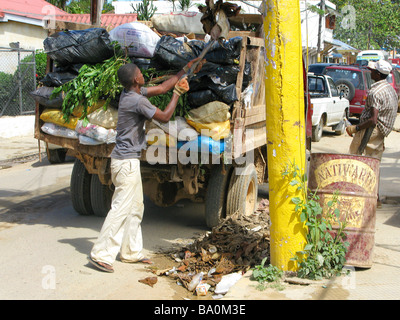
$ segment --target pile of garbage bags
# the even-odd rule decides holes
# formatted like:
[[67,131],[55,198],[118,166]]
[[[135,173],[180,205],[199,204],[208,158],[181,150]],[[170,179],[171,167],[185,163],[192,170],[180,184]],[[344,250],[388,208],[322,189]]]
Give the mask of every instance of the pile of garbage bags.
[[[200,55],[206,45],[205,41],[189,39],[185,37],[160,36],[147,26],[139,22],[132,22],[117,27],[109,32],[101,28],[94,28],[83,30],[58,32],[44,40],[44,50],[55,63],[55,69],[40,80],[41,86],[30,94],[39,103],[47,108],[40,116],[45,123],[42,130],[47,133],[74,139],[79,139],[80,143],[92,145],[115,142],[115,131],[117,120],[117,104],[102,109],[102,100],[90,109],[86,119],[79,119],[83,115],[75,114],[66,119],[62,113],[63,95],[51,96],[52,90],[75,78],[84,64],[96,64],[112,57],[117,43],[139,67],[145,69],[154,67],[158,70],[169,70],[178,72],[190,61]],[[239,71],[239,61],[242,44],[242,37],[236,37],[220,42],[215,42],[204,58],[208,61],[201,70],[190,79],[190,88],[186,99],[190,112],[182,119],[194,130],[182,139],[174,137],[178,146],[190,141],[211,143],[226,138],[230,132],[230,110],[234,102],[238,100],[236,88],[236,82]],[[251,80],[250,63],[245,63],[243,90]],[[170,133],[166,126],[152,122],[168,136]],[[148,137],[149,144],[161,143],[160,139],[156,142]],[[220,115],[211,119],[206,115],[211,113]],[[75,131],[77,135],[65,130]]]

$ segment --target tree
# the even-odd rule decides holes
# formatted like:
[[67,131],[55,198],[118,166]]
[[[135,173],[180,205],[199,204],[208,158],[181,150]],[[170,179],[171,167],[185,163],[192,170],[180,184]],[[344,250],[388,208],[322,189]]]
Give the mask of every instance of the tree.
[[[69,13],[76,14],[85,14],[90,13],[90,10],[91,0],[48,0],[46,1]],[[108,0],[104,0],[102,13],[105,13],[113,11],[114,9],[112,5]]]
[[400,46],[400,0],[391,1],[389,0],[332,0],[337,6],[337,10],[340,12],[334,33],[334,37],[361,50],[370,49],[384,49],[389,50]]
[[67,9],[66,8],[66,7],[68,0],[47,0],[47,2],[63,10]]

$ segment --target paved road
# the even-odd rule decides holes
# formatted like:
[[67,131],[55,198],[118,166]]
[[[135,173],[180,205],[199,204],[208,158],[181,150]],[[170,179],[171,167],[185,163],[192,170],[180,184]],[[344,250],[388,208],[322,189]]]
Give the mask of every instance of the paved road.
[[[168,299],[181,300],[187,292],[161,276],[153,289],[137,281],[151,274],[141,265],[128,265],[116,261],[114,274],[101,273],[91,267],[87,262],[86,258],[101,227],[103,219],[91,216],[80,216],[72,208],[69,196],[69,184],[72,167],[72,161],[59,165],[51,165],[45,160],[41,162],[36,160],[0,170],[0,278],[2,282],[0,289],[0,299]],[[203,215],[203,205],[184,201],[170,208],[158,208],[146,200],[143,225],[144,245],[147,252],[152,255],[160,247],[176,246],[207,230]],[[400,197],[400,146],[399,141],[400,133],[394,131],[387,140],[385,153],[381,166],[381,195],[389,197]],[[381,237],[378,261],[382,267],[382,274],[395,274],[385,267],[394,265],[390,258],[398,251],[397,237],[389,237],[390,233],[398,230],[399,222],[386,213],[383,217],[381,230],[377,231]],[[339,137],[326,130],[321,142],[313,144],[313,152],[333,152],[346,153],[351,138],[345,135]],[[230,297],[238,298],[239,294]],[[160,264],[166,261],[161,259]]]
[[[87,256],[102,225],[103,219],[98,217],[78,215],[72,208],[69,193],[69,183],[73,163],[69,162],[61,165],[51,165],[46,161],[41,162],[36,161],[18,165],[0,171],[0,278],[2,282],[0,289],[0,299],[182,299],[187,290],[179,291],[179,287],[160,277],[155,290],[137,281],[151,275],[144,265],[129,265],[116,261],[114,274],[103,273],[93,269],[87,262]],[[161,209],[146,201],[146,207],[143,225],[144,242],[146,251],[151,254],[159,248],[171,247],[193,237],[199,232],[204,232],[206,228],[201,205],[183,201],[177,206],[165,209]]]

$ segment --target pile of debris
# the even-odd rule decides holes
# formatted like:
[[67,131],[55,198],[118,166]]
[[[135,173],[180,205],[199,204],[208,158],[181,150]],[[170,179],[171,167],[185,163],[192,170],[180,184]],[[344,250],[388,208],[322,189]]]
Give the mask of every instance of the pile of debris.
[[[165,275],[173,279],[190,291],[195,291],[197,295],[206,295],[208,291],[212,291],[216,294],[225,294],[230,287],[222,281],[225,277],[232,284],[240,278],[242,274],[261,262],[263,258],[269,256],[269,228],[270,224],[268,200],[264,199],[260,203],[258,210],[250,216],[240,216],[236,214],[228,217],[211,231],[196,239],[191,245],[184,247],[177,251],[169,252],[169,256],[175,261],[179,263],[178,267],[170,268],[163,270],[153,270],[156,275],[161,276]],[[222,287],[218,287],[219,283]]]

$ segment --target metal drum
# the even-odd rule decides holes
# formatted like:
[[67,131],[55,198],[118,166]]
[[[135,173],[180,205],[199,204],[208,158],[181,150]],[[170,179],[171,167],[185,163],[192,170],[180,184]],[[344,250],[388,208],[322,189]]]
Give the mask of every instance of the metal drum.
[[[379,179],[379,169],[380,161],[376,158],[354,155],[344,154],[312,153],[309,172],[309,188],[312,192],[316,192],[320,198],[319,202],[324,211],[327,209],[327,204],[333,197],[334,191],[339,191],[339,202],[338,207],[340,211],[340,218],[343,222],[346,218],[347,224],[345,231],[347,234],[347,240],[350,244],[346,257],[346,265],[364,268],[370,268],[372,265],[372,257],[375,240],[375,232],[376,210]],[[334,230],[339,227],[332,224]]]

